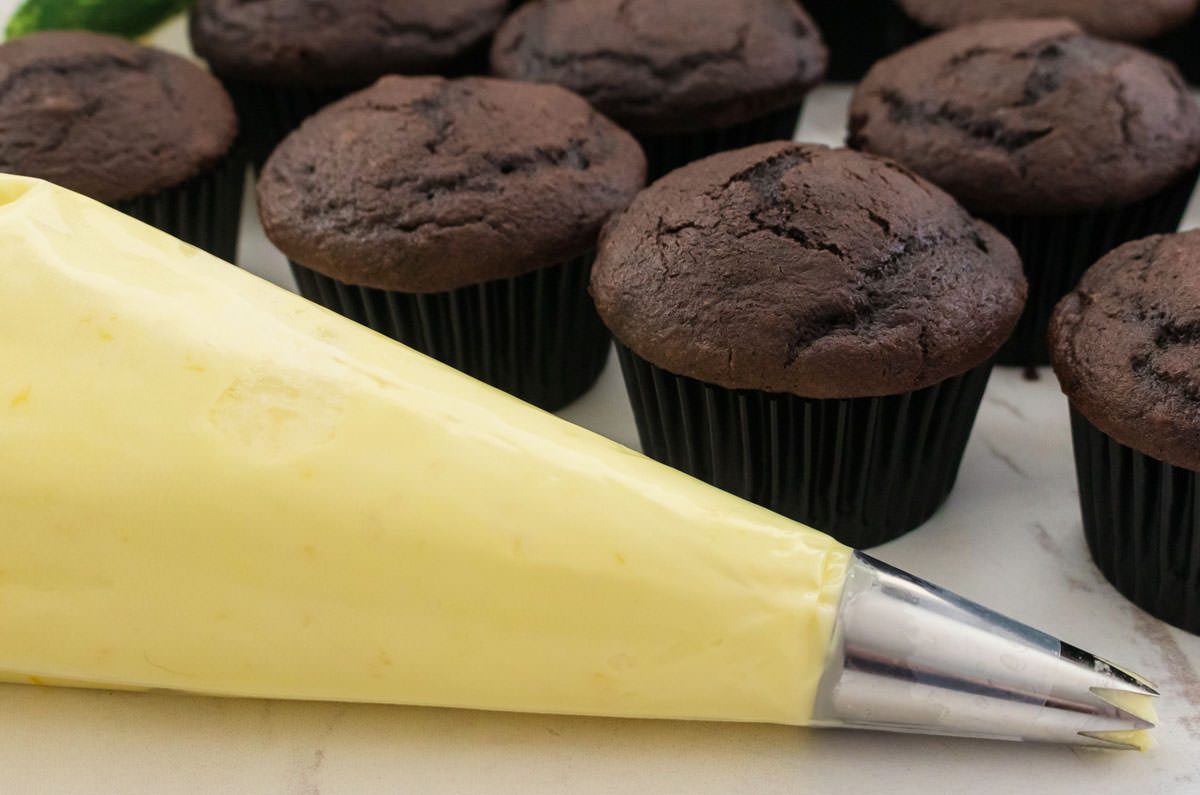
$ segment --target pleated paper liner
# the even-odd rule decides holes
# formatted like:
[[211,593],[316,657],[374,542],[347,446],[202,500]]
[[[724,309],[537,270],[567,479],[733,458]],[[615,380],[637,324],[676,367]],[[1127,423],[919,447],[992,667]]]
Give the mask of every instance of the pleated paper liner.
[[1192,171],[1159,193],[1123,208],[1060,216],[987,215],[981,216],[1010,239],[1020,253],[1029,285],[1029,296],[1025,311],[1014,334],[997,355],[998,365],[1041,366],[1049,364],[1047,336],[1049,321],[1057,302],[1076,287],[1084,272],[1106,254],[1124,243],[1151,235],[1177,231],[1196,185],[1197,171]]
[[871,547],[899,537],[932,517],[951,492],[990,373],[990,363],[923,390],[890,397],[824,400],[746,390],[731,390],[667,372],[653,365],[619,343],[617,347],[644,452],[651,457],[734,494],[823,531],[856,548]]
[[591,254],[558,266],[541,269],[525,275],[433,294],[412,294],[348,285],[292,262],[292,268],[303,296],[494,386],[549,411],[559,410],[587,392],[595,384],[607,360],[611,338],[597,315],[587,290],[592,260]]
[[241,134],[246,154],[255,169],[259,170],[279,143],[308,117],[326,105],[349,94],[354,88],[299,87],[262,84],[222,77],[222,82],[232,99],[239,118]]
[[1096,428],[1072,408],[1072,430],[1085,536],[1094,561],[1109,582],[1122,594],[1150,614],[1190,632],[1200,633],[1200,473],[1168,465],[1123,445]]
[[794,140],[803,105],[796,105],[772,112],[731,127],[693,132],[636,136],[646,155],[648,164],[647,179],[648,183],[686,164],[720,152],[742,148],[755,144],[781,140]]
[[922,32],[892,0],[804,0],[802,5],[814,20],[829,51],[830,57],[826,80],[841,82],[855,82],[862,78],[875,62],[916,41]]
[[245,174],[244,158],[236,150],[222,158],[212,169],[177,186],[149,195],[114,203],[115,208],[229,262],[236,262]]

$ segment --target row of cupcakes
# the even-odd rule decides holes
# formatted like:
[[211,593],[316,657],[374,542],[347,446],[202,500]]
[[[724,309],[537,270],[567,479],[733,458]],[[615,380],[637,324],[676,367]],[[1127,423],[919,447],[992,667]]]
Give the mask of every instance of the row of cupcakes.
[[827,52],[816,25],[796,0],[535,0],[505,16],[506,0],[455,0],[400,4],[378,0],[349,0],[315,15],[297,0],[246,3],[233,0],[199,0],[192,13],[190,30],[193,47],[228,88],[243,120],[252,160],[259,165],[283,136],[324,104],[390,74],[456,76],[478,74],[564,86],[588,100],[596,109],[637,136],[647,154],[652,179],[691,159],[756,142],[793,136],[804,96],[826,76]]
[[[823,529],[858,547],[883,543],[924,523],[950,494],[996,355],[1021,319],[1027,288],[1016,246],[940,188],[893,160],[861,152],[781,141],[720,153],[684,166],[639,192],[644,164],[634,139],[570,92],[555,87],[498,80],[389,77],[322,110],[286,139],[267,162],[258,189],[266,233],[291,260],[302,289],[320,303],[551,409],[591,386],[615,337],[643,448],[649,455],[729,491]],[[1192,631],[1200,631],[1200,477],[1195,442],[1200,405],[1200,371],[1193,347],[1200,338],[1200,283],[1188,270],[1200,257],[1200,233],[1130,242],[1105,259],[1058,308],[1053,339],[1056,365],[1071,396],[1085,526],[1096,561],[1122,592],[1155,614]]]
[[[564,85],[637,136],[648,154],[651,180],[696,157],[759,142],[791,137],[804,95],[825,77],[858,80],[875,61],[936,32],[984,20],[1011,17],[1068,17],[1094,35],[1115,40],[1152,43],[1175,52],[1178,65],[1195,78],[1200,71],[1198,0],[1156,0],[1134,4],[1121,0],[1008,0],[986,3],[964,0],[808,0],[685,0],[541,0],[522,4],[506,17],[505,0],[465,0],[396,6],[380,0],[354,0],[313,13],[297,8],[298,0],[245,3],[229,0],[199,0],[191,16],[192,45],[227,86],[246,125],[246,137],[255,163],[261,164],[276,142],[316,109],[387,74],[481,74]],[[1183,44],[1169,49],[1161,36]]]
[[[1092,261],[1126,240],[1176,229],[1196,182],[1196,109],[1176,71],[1143,51],[1091,36],[1067,20],[981,22],[934,36],[878,63],[857,89],[850,120],[850,146],[896,158],[936,182],[1015,241],[1032,284],[1031,306],[999,362],[1020,365],[1046,364],[1045,332],[1050,310]],[[820,76],[824,54],[817,32],[792,0],[743,0],[666,36],[662,32],[680,0],[649,0],[617,8],[559,0],[529,3],[510,17],[493,42],[493,68],[511,78],[565,85],[637,136],[648,157],[650,178],[711,152],[790,137],[803,96]],[[5,96],[12,137],[4,168],[50,178],[129,211],[229,260],[235,256],[241,177],[233,147],[235,120],[212,80],[173,56],[84,34],[50,33],[8,43],[0,53],[20,90]],[[331,21],[305,17],[291,37],[279,37],[273,2],[227,5],[201,2],[193,12],[193,37],[242,103],[242,138],[267,147],[318,104],[297,99],[322,74],[339,76],[335,97],[352,74],[364,80],[373,68],[451,68],[446,59],[478,45],[490,26],[461,27],[486,15],[474,4],[469,15],[451,4],[439,27],[395,20],[394,36],[363,49],[331,46],[360,40],[381,23],[353,5],[339,10]],[[267,82],[284,74],[308,81],[303,88]]]
[[[865,547],[912,528],[936,509],[950,489],[986,380],[988,361],[1016,322],[1025,288],[1012,246],[935,187],[894,163],[848,152],[777,144],[743,150],[675,172],[643,194],[610,226],[593,279],[596,297],[620,344],[648,452]],[[641,184],[644,161],[634,140],[577,96],[556,87],[484,79],[388,78],[320,112],[281,145],[265,168],[259,191],[265,228],[292,259],[305,294],[552,409],[587,388],[603,364],[609,341],[587,298],[588,258],[604,220],[628,204]],[[1023,154],[1045,139],[1070,153],[1088,139],[1064,101],[1099,75],[1102,85],[1087,119],[1111,126],[1152,174],[1195,165],[1195,109],[1168,67],[1137,50],[1089,38],[1070,25],[1026,22],[972,27],[929,41],[913,63],[936,71],[980,69],[1002,101],[959,107],[951,100],[917,98],[887,120],[900,140],[923,128],[965,136],[961,156],[978,154],[993,169],[998,156],[1024,153],[1005,167],[1019,175],[1056,160]],[[45,34],[75,38],[12,69],[29,83],[8,95],[47,126],[33,128],[13,151],[73,155],[61,177],[93,172],[124,191],[162,162],[216,165],[208,122],[231,114],[199,70],[128,45],[77,34]],[[130,161],[107,156],[116,125],[78,125],[78,118],[123,113],[92,80],[104,87],[134,85],[160,106],[181,112],[137,142]],[[1136,182],[1139,173],[1101,146],[1094,162],[1108,181]],[[1031,108],[1068,117],[1047,131],[1013,117]],[[662,280],[663,290],[621,287],[633,277]],[[621,333],[639,299],[642,334]],[[869,149],[868,124],[856,125],[855,143]],[[1085,192],[1058,160],[1068,190]],[[1177,136],[1154,126],[1168,112]],[[50,133],[54,147],[37,147],[39,129]],[[37,55],[35,36],[20,46]],[[1150,145],[1135,147],[1141,126]],[[980,34],[984,43],[955,49]]]
[[[1033,307],[1000,361],[1011,364],[1046,363],[1044,335],[1049,309],[1096,257],[1127,239],[1175,229],[1192,188],[1191,109],[1178,75],[1139,51],[1087,36],[1066,21],[970,26],[914,46],[879,64],[860,88],[851,119],[850,145],[898,158],[948,190],[1015,240],[1033,277]],[[647,155],[650,179],[706,154],[762,141],[791,138],[804,95],[823,74],[825,52],[816,29],[794,0],[741,0],[697,16],[681,11],[708,0],[647,0],[619,3],[538,0],[511,14],[492,43],[492,67],[502,77],[567,86],[637,137]],[[229,103],[216,95],[211,81],[165,55],[64,34],[43,34],[0,47],[0,57],[28,89],[7,98],[17,139],[67,138],[66,146],[12,142],[5,168],[54,179],[68,171],[100,171],[104,186],[69,174],[63,183],[128,210],[230,260],[235,255],[239,191]],[[459,70],[503,15],[503,3],[442,4],[436,11],[413,5],[398,17],[367,13],[378,3],[344,5],[321,14],[287,15],[287,0],[247,4],[205,0],[192,11],[192,38],[232,93],[240,112],[243,139],[260,165],[283,134],[327,100],[386,70]],[[52,92],[66,105],[26,100],[39,90]],[[109,68],[88,70],[87,58],[108,58]],[[100,130],[91,142],[76,127]],[[39,73],[63,79],[38,83]]]
[[[912,149],[874,155],[780,141],[728,151],[677,169],[640,192],[640,163],[633,139],[573,95],[549,86],[486,79],[388,78],[323,110],[285,140],[264,167],[258,195],[265,230],[290,259],[306,295],[550,409],[588,388],[605,360],[609,330],[615,336],[644,450],[657,459],[863,547],[881,543],[922,524],[944,502],[953,485],[995,356],[1021,322],[1027,288],[1018,252],[1056,245],[1059,259],[1080,263],[1047,300],[1053,306],[1093,258],[1130,238],[1177,226],[1200,159],[1200,115],[1171,66],[1140,50],[1090,37],[1072,22],[990,22],[946,33],[879,66],[860,88],[851,143],[874,152],[873,141],[904,140]],[[1156,504],[1162,519],[1148,530],[1137,521],[1107,522],[1086,504],[1101,489],[1082,488],[1089,538],[1160,552],[1158,566],[1101,567],[1136,602],[1193,632],[1200,559],[1168,534],[1179,534],[1178,505]],[[974,218],[950,194],[1000,223],[1019,218],[1044,234],[1041,243],[1016,233],[1016,248],[988,222]],[[1025,203],[1003,214],[969,191],[983,185],[1001,198],[1023,194]],[[961,101],[948,89],[978,81],[992,91]],[[955,148],[966,176],[930,167]],[[591,292],[604,326],[597,325],[581,288],[590,271]],[[919,93],[950,71],[940,101]],[[1134,477],[1142,470],[1124,460],[1107,477]],[[881,131],[873,127],[873,96],[885,106]],[[897,74],[911,81],[898,87],[876,85]],[[1063,169],[1064,152],[1090,167]],[[1149,485],[1107,483],[1143,495]],[[1078,444],[1090,438],[1076,420]],[[600,235],[594,267],[589,249]]]
[[631,131],[658,135],[663,127],[696,129],[698,112],[704,129],[727,128],[731,92],[739,102],[760,109],[766,93],[797,92],[794,71],[799,60],[806,81],[859,79],[875,61],[937,31],[984,20],[1011,17],[1070,17],[1095,36],[1139,43],[1174,58],[1189,77],[1200,80],[1198,0],[1010,0],[983,3],[972,0],[754,0],[540,0],[507,4],[504,0],[458,0],[399,4],[382,0],[350,0],[313,10],[299,0],[246,3],[235,0],[199,0],[191,17],[192,45],[224,81],[250,125],[257,163],[284,134],[323,103],[391,74],[486,74],[491,37],[491,68],[499,75],[567,85]]
[[[412,3],[359,0],[313,6],[293,0],[234,1],[199,0],[191,11],[190,32],[194,49],[207,60],[211,74],[177,56],[98,34],[55,31],[28,35],[0,45],[0,67],[11,90],[3,94],[0,169],[50,179],[115,206],[228,260],[235,259],[242,184],[241,156],[259,166],[288,132],[321,107],[390,74],[463,74],[489,71],[487,44],[506,14],[506,0],[446,0]],[[795,0],[654,0],[532,3],[513,14],[493,49],[499,73],[535,82],[557,82],[575,90],[633,133],[649,154],[652,176],[709,153],[762,140],[792,137],[805,93],[823,78],[826,54],[816,27]],[[596,43],[583,53],[580,40],[590,32]]]

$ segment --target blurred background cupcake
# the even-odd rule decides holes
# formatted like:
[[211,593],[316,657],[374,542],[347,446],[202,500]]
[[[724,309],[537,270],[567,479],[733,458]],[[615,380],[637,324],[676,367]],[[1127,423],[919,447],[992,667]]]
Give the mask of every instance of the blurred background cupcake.
[[634,138],[565,89],[484,78],[389,77],[324,109],[286,139],[266,163],[259,185],[260,213],[267,236],[290,258],[303,295],[545,409],[559,409],[589,389],[604,366],[611,342],[585,290],[601,224],[629,202],[644,182],[645,160]]
[[1108,580],[1122,593],[1152,615],[1200,635],[1200,267],[1200,230],[1130,242],[1108,255],[1087,272],[1079,286],[1058,305],[1051,327],[1051,348],[1055,368],[1070,402],[1078,481],[1085,533],[1093,558]]
[[726,490],[831,533],[847,544],[866,548],[891,539],[928,520],[950,492],[987,382],[991,358],[1010,333],[1024,305],[1025,285],[1016,251],[996,230],[971,218],[951,197],[897,164],[850,150],[777,142],[713,156],[671,173],[641,193],[604,231],[591,283],[599,313],[616,338],[643,448],[649,455]]
[[77,31],[51,31],[31,34],[0,44],[0,72],[4,89],[0,94],[0,171],[46,179],[112,206],[229,261],[235,260],[243,186],[243,164],[233,153],[238,123],[229,97],[211,75],[183,58],[109,35]]
[[930,32],[942,30],[987,20],[1019,18],[1070,18],[1092,35],[1108,39],[1132,42],[1146,41],[1180,27],[1196,12],[1198,0],[985,0],[894,0],[912,20]]
[[771,140],[792,139],[805,95],[824,77],[827,53],[814,23],[795,0],[531,0],[509,17],[496,35],[491,54],[493,74],[517,80],[562,85],[581,95],[600,111],[636,135],[646,152],[651,180],[683,164],[716,152]]
[[1030,306],[1011,344],[1000,354],[999,363],[1023,365],[1047,364],[1045,329],[1054,304],[1076,284],[1083,271],[1100,256],[1125,241],[1177,229],[1195,185],[1200,153],[1200,111],[1173,65],[1142,50],[1089,36],[1067,19],[982,22],[939,34],[877,63],[857,89],[850,107],[849,144],[854,148],[894,158],[940,186],[1009,236],[1021,254],[1030,282]]
[[351,0],[314,4],[305,0],[197,0],[190,18],[190,36],[195,53],[204,58],[232,95],[245,131],[246,146],[253,163],[260,166],[277,143],[300,122],[321,107],[388,74],[462,74],[487,72],[486,44],[506,11],[506,0]]
[[[942,30],[985,20],[1009,18],[1070,18],[1092,35],[1112,40],[1136,43],[1176,63],[1186,79],[1193,83],[1200,83],[1200,0],[988,0],[885,0],[886,5],[898,4],[907,20],[907,31],[902,37],[910,43]],[[899,26],[892,20],[893,39]]]

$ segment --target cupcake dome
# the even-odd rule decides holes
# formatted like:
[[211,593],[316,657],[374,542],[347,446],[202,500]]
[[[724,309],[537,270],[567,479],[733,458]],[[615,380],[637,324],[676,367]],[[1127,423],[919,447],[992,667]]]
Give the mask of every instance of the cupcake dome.
[[389,77],[326,108],[286,139],[267,163],[259,187],[260,211],[266,234],[286,255],[305,266],[348,283],[404,292],[435,292],[523,274],[573,258],[593,248],[602,223],[631,199],[643,182],[645,163],[634,139],[578,97],[560,88],[483,78]]
[[1173,65],[1138,49],[1088,36],[1077,24],[1064,20],[1029,20],[979,23],[940,34],[881,61],[867,75],[852,100],[849,141],[852,147],[897,159],[950,192],[973,211],[987,213],[1067,213],[1129,204],[1158,192],[1200,163],[1200,111]]
[[566,89],[485,78],[392,77],[321,110],[281,144],[265,166],[259,186],[260,214],[267,235],[291,260],[301,294],[486,382],[548,410],[560,409],[590,389],[603,368],[612,344],[586,293],[592,257],[601,226],[644,185],[646,162],[636,140]]
[[652,184],[603,233],[591,287],[601,317],[614,334],[643,449],[648,455],[707,482],[822,530],[859,549],[877,545],[916,528],[936,511],[951,491],[991,370],[990,359],[1012,330],[1025,302],[1025,283],[1014,247],[988,225],[974,220],[948,195],[895,163],[848,150],[775,142],[712,156],[684,167]]
[[492,47],[493,73],[510,79],[563,85],[584,97],[603,113],[635,133],[659,134],[733,125],[779,108],[798,103],[824,75],[827,54],[814,23],[794,0],[539,0],[524,5],[501,26]]
[[1195,185],[1200,153],[1200,111],[1173,65],[1140,49],[1090,36],[1070,20],[1001,20],[964,26],[932,37],[878,63],[860,84],[850,104],[850,146],[896,159],[945,189],[1008,236],[1019,250],[1031,285],[1028,311],[997,361],[1018,366],[1047,365],[1046,328],[1055,304],[1101,256],[1127,241],[1177,229]]
[[1007,338],[1021,312],[1026,291],[1020,262],[1011,244],[990,227],[973,219],[949,196],[895,163],[850,151],[779,142],[715,156],[676,171],[645,190],[603,236],[591,287],[602,317],[618,339],[643,358],[665,370],[727,388],[789,393],[812,398],[847,398],[896,394],[926,387],[986,362]]
[[1040,0],[896,0],[907,13],[919,22],[931,28],[944,29],[989,19],[1027,17],[1066,17],[1074,20],[1095,35],[1110,39],[1140,41],[1151,38],[1180,26],[1196,11],[1198,0]]
[[1072,406],[1093,425],[1122,444],[1177,467],[1200,472],[1200,267],[1200,230],[1175,235],[1157,236],[1128,243],[1106,256],[1085,274],[1077,289],[1061,301],[1051,323],[1051,350],[1055,369]]
[[113,36],[84,32],[53,31],[28,35],[0,45],[0,138],[0,171],[46,179],[106,203],[116,203],[175,187],[213,168],[231,149],[238,129],[231,101],[215,78],[185,59]]
[[304,0],[198,0],[191,15],[190,30],[194,49],[221,76],[258,83],[362,87],[390,73],[416,74],[436,72],[485,41],[504,17],[506,0],[339,0],[333,3],[313,4]]

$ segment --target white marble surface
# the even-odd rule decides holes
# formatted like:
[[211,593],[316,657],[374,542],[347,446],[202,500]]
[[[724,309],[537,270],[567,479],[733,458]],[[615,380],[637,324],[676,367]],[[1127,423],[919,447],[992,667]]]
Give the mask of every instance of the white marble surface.
[[[764,726],[610,720],[357,705],[215,699],[164,694],[128,694],[0,685],[0,793],[70,792],[485,793],[774,793],[855,791],[911,793],[1200,793],[1200,638],[1170,628],[1127,603],[1105,582],[1089,560],[1083,541],[1070,453],[1066,408],[1051,374],[1029,383],[1014,371],[1000,370],[991,383],[954,492],[945,508],[923,528],[874,552],[878,557],[1141,672],[1161,685],[1159,746],[1145,754],[1089,752],[1070,748]],[[594,391],[562,415],[627,444],[637,441],[615,359]],[[811,100],[802,138],[837,140],[847,92],[826,88]],[[291,278],[248,214],[248,233],[241,257],[244,267],[290,286]]]

